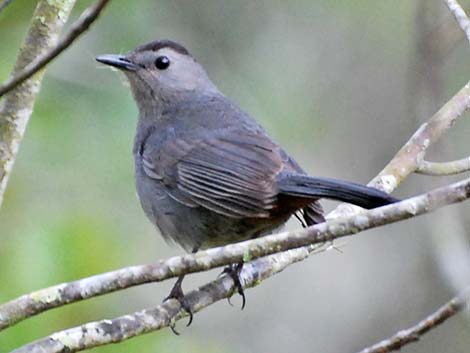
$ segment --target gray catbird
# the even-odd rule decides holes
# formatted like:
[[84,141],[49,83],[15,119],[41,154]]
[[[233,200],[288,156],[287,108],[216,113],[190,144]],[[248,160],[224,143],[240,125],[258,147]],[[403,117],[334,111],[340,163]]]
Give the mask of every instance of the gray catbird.
[[[137,191],[143,208],[150,221],[157,226],[165,239],[175,241],[188,251],[228,244],[258,237],[274,230],[284,224],[293,214],[300,213],[306,225],[324,222],[323,211],[317,199],[326,198],[347,202],[366,208],[374,208],[398,201],[386,193],[355,183],[325,178],[307,176],[300,166],[279,145],[274,142],[254,119],[221,93],[208,77],[204,69],[184,47],[172,41],[162,40],[145,44],[126,55],[103,55],[96,58],[100,62],[121,69],[126,75],[139,110],[139,118],[133,150]],[[176,298],[191,317],[191,311],[183,296],[180,276],[168,298]],[[238,277],[242,264],[236,264],[228,271],[234,279],[236,287],[244,299],[243,290]]]

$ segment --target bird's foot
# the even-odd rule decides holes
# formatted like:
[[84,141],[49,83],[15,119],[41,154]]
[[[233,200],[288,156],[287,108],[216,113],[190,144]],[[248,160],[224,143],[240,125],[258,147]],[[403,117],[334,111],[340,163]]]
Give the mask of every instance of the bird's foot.
[[[182,284],[183,276],[180,276],[175,284],[172,289],[169,295],[163,300],[164,302],[170,299],[174,299],[178,301],[181,307],[181,309],[187,312],[189,316],[188,322],[186,326],[188,326],[192,323],[193,319],[193,314],[190,306],[187,300],[184,295],[182,288]],[[170,324],[171,331],[177,335],[181,334],[176,330],[174,322]]]
[[[243,310],[245,306],[246,302],[246,298],[244,293],[244,289],[241,283],[240,278],[240,273],[242,269],[243,265],[243,262],[240,262],[240,263],[227,266],[223,271],[222,274],[226,274],[230,276],[233,280],[234,282],[234,286],[240,296],[241,296],[242,300],[241,310]],[[230,300],[230,298],[226,299],[228,300],[229,304],[233,306]]]

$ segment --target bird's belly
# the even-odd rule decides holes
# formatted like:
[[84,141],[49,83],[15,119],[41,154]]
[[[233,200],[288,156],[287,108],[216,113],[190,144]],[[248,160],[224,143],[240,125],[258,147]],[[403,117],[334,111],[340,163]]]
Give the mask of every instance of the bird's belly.
[[141,178],[137,184],[137,192],[143,209],[149,219],[160,231],[165,240],[179,244],[187,251],[191,251],[196,248],[201,249],[224,245],[258,237],[278,228],[287,220],[288,216],[278,219],[256,218],[247,218],[237,219],[218,214],[199,206],[190,207],[172,198],[166,190],[166,186],[147,179]]

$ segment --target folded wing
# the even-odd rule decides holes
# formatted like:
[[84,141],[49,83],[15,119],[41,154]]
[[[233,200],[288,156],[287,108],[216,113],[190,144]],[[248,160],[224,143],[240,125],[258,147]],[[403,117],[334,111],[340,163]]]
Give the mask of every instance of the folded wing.
[[232,218],[243,218],[247,217],[260,218],[269,217],[271,210],[277,206],[277,192],[276,177],[283,169],[285,160],[278,147],[265,136],[261,134],[248,133],[244,131],[232,131],[228,133],[222,133],[216,137],[204,139],[175,139],[164,144],[162,148],[150,154],[144,152],[144,169],[148,176],[155,179],[159,179],[168,186],[170,195],[176,199],[187,204],[191,203]]

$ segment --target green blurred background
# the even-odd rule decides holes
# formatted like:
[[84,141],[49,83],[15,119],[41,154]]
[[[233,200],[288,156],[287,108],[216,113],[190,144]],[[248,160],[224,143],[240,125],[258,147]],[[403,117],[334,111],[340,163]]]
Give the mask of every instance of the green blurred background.
[[[143,215],[135,195],[131,151],[137,112],[123,77],[94,62],[94,56],[104,53],[123,53],[146,41],[165,37],[183,43],[203,64],[218,87],[256,117],[268,130],[311,174],[368,182],[386,163],[419,125],[470,79],[469,47],[441,0],[349,1],[226,1],[114,0],[91,30],[49,66],[11,178],[0,215],[0,299],[1,303],[35,289],[134,264],[151,262],[183,251],[165,243]],[[178,324],[183,336],[177,337],[167,330],[142,336],[118,345],[98,348],[94,352],[301,352],[353,352],[405,328],[447,301],[470,277],[470,206],[465,204],[438,211],[433,215],[372,231],[338,242],[344,253],[332,251],[314,256],[247,292],[247,308],[242,312],[222,301],[197,315],[190,329]],[[172,282],[142,286],[44,313],[0,334],[0,353],[61,329],[93,320],[109,318],[159,304]],[[16,0],[0,14],[0,79],[8,77],[36,1]],[[469,352],[470,316],[462,314],[426,336],[422,342],[406,347],[403,352]],[[469,154],[470,123],[467,116],[430,152],[430,160],[457,159]],[[412,175],[395,194],[403,198],[459,178],[435,178]],[[216,276],[217,271],[188,278],[184,286],[188,290]],[[81,0],[73,11],[73,20],[92,2]]]

